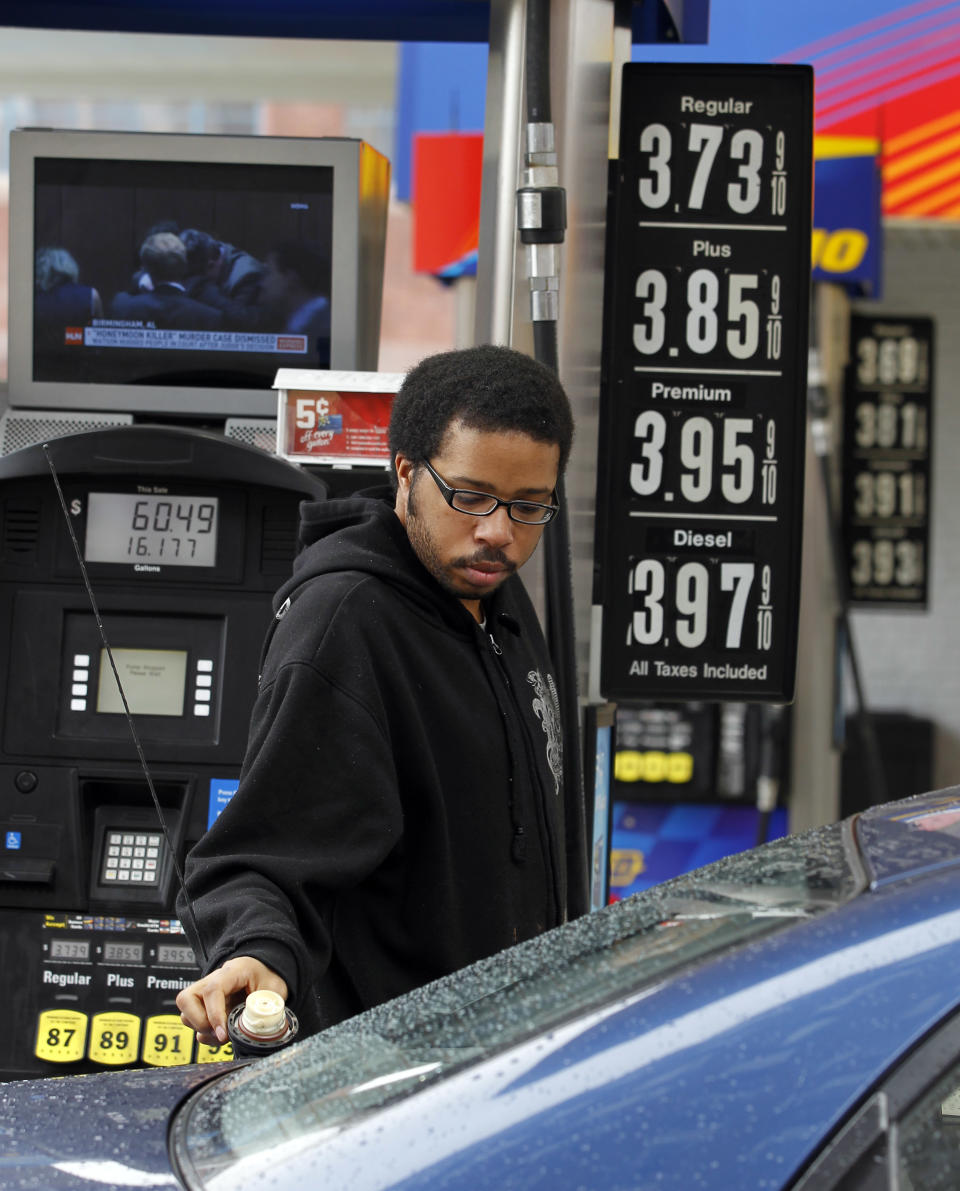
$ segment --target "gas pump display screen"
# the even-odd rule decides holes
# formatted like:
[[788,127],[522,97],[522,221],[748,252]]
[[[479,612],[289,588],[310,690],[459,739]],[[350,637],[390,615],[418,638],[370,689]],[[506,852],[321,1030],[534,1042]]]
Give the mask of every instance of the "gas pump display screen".
[[102,959],[106,962],[120,962],[143,963],[144,948],[142,943],[136,942],[106,941],[103,945]]
[[156,949],[156,963],[160,965],[195,965],[196,959],[193,950],[189,946],[176,944],[158,943]]
[[[182,717],[184,710],[188,653],[183,650],[125,648],[114,648],[112,652],[131,714]],[[106,650],[101,651],[96,709],[98,713],[124,713],[124,706]]]
[[90,961],[90,942],[85,940],[72,940],[57,938],[50,942],[50,958],[55,959]]
[[89,492],[86,524],[85,561],[101,563],[163,564],[169,566],[214,567],[216,563],[219,502],[218,497],[179,495],[149,495],[113,492]]

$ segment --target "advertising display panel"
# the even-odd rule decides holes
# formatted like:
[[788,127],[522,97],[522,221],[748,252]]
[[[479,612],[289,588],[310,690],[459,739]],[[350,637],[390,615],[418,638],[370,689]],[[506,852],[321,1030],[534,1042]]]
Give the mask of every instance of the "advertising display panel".
[[620,153],[611,188],[599,470],[595,622],[599,627],[599,688],[606,699],[791,700],[795,681],[802,520],[812,189],[812,72],[804,66],[626,65],[623,77]]

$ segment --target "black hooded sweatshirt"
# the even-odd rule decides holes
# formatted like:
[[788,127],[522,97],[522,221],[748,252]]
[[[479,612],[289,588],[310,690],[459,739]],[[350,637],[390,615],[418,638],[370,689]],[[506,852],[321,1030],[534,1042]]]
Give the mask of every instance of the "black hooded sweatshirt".
[[[568,902],[566,853],[577,858],[586,849],[580,828],[565,829],[560,708],[544,640],[522,581],[512,575],[484,603],[483,629],[458,599],[444,591],[415,555],[389,496],[370,494],[302,506],[301,538],[306,546],[296,560],[293,577],[278,592],[238,791],[186,860],[186,884],[212,970],[234,955],[255,955],[283,977],[306,1030],[321,1028],[548,929],[584,909],[577,890]],[[178,910],[189,934],[194,931],[181,897]]]

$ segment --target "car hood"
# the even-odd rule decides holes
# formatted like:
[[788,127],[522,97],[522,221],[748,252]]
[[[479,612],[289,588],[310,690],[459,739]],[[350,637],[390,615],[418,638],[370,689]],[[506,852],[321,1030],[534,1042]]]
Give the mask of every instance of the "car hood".
[[82,1187],[90,1191],[130,1191],[131,1187],[181,1191],[181,1185],[171,1171],[167,1148],[167,1121],[174,1106],[188,1093],[238,1064],[220,1064],[160,1070],[108,1072],[63,1080],[54,1078],[0,1084],[0,1185],[7,1191],[61,1191]]

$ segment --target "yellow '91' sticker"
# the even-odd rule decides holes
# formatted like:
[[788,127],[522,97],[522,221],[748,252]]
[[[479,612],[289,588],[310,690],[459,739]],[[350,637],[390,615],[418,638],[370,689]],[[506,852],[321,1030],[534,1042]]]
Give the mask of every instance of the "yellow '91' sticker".
[[92,1020],[88,1055],[91,1060],[99,1064],[108,1065],[123,1065],[137,1060],[141,1023],[139,1018],[131,1014],[119,1012],[104,1012],[94,1016]]
[[182,1023],[178,1015],[155,1015],[146,1020],[145,1025],[142,1058],[146,1064],[165,1067],[190,1064],[192,1056],[194,1031]]
[[40,1059],[56,1063],[69,1063],[81,1060],[84,1056],[88,1022],[87,1014],[74,1010],[57,1009],[43,1011],[39,1016],[37,1035],[34,1054]]

